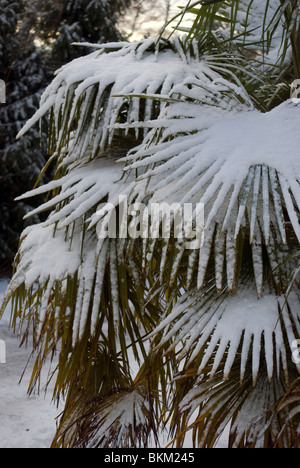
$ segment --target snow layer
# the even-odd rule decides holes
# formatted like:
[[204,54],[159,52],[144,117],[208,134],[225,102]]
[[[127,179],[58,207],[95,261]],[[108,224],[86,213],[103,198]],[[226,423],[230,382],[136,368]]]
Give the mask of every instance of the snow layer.
[[[300,171],[300,164],[298,154],[300,144],[299,123],[300,116],[299,105],[291,101],[287,101],[270,112],[262,113],[256,110],[245,110],[241,112],[223,112],[218,109],[210,109],[204,108],[197,116],[182,120],[174,119],[173,116],[179,115],[182,110],[182,104],[172,104],[167,111],[166,119],[161,126],[165,126],[164,141],[168,137],[175,136],[184,123],[188,126],[188,135],[184,135],[145,150],[138,151],[135,156],[138,161],[129,167],[134,169],[151,164],[173,159],[173,164],[169,163],[168,168],[171,174],[178,168],[178,155],[181,164],[188,162],[191,166],[189,171],[190,179],[185,183],[193,181],[196,176],[202,173],[204,166],[210,166],[217,161],[220,171],[218,180],[229,181],[231,185],[235,185],[237,181],[245,179],[251,166],[264,165],[275,169],[289,180],[297,177]],[[153,171],[151,175],[158,174],[164,170],[164,166]],[[166,182],[172,182],[175,178],[170,175]],[[176,192],[178,187],[174,187],[172,192]],[[196,134],[191,136],[190,131]],[[236,168],[233,172],[232,167]]]
[[[180,48],[178,41],[174,41],[174,48],[178,47],[178,54],[171,50],[161,51],[158,55],[148,50],[156,44],[156,39],[150,39],[139,43],[127,44],[122,49],[107,53],[100,49],[89,55],[75,60],[58,71],[56,77],[42,96],[40,109],[27,123],[17,137],[20,138],[52,108],[57,131],[57,148],[61,144],[67,131],[71,131],[72,122],[78,111],[78,107],[80,103],[82,117],[78,122],[78,126],[74,134],[74,138],[70,143],[68,149],[74,160],[83,156],[91,142],[93,143],[92,153],[94,157],[100,147],[104,147],[107,141],[111,142],[114,132],[113,127],[116,123],[125,100],[124,95],[133,95],[127,117],[127,124],[139,121],[140,105],[140,96],[144,94],[151,96],[159,93],[161,98],[167,98],[175,87],[185,81],[192,82],[196,79],[203,81],[206,73],[211,76],[212,72],[205,63],[193,60],[188,63]],[[154,101],[150,98],[146,104],[144,122],[151,119]],[[91,119],[86,127],[86,117],[91,112]],[[214,78],[221,77],[215,72]]]

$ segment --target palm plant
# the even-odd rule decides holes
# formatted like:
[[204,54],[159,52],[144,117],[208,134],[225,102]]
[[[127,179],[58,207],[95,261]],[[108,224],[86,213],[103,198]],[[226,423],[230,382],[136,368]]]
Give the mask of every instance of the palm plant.
[[[300,76],[300,8],[298,0],[266,1],[244,0],[224,1],[190,1],[177,17],[177,30],[184,29],[186,37],[148,39],[134,44],[122,43],[95,46],[95,52],[62,68],[42,97],[40,110],[21,132],[20,137],[49,110],[49,164],[57,164],[53,181],[26,194],[22,198],[47,194],[45,203],[29,215],[49,210],[48,221],[27,229],[22,236],[15,269],[2,309],[13,299],[12,323],[25,342],[33,330],[33,349],[36,360],[29,390],[35,389],[47,358],[58,354],[54,398],[64,397],[67,402],[52,446],[75,447],[118,447],[158,445],[160,431],[167,428],[170,443],[181,447],[191,430],[194,446],[213,447],[229,424],[229,447],[299,447],[299,424],[295,402],[298,394],[300,365],[293,363],[291,343],[300,336],[298,261],[300,235],[299,220],[300,197],[299,178],[299,103],[289,100],[290,84]],[[185,239],[174,238],[125,239],[119,224],[115,238],[99,238],[99,225],[108,227],[110,214],[97,209],[101,203],[110,203],[121,212],[120,194],[127,197],[129,203],[202,203],[205,207],[204,246],[187,250]],[[188,12],[196,18],[189,29],[182,23]]]

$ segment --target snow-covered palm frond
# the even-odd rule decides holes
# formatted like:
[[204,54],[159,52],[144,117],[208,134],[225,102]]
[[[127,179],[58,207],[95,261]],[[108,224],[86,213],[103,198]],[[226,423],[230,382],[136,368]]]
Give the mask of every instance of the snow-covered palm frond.
[[[120,176],[118,169],[114,171],[108,157],[118,158],[129,149],[125,142],[122,149],[115,145],[116,130],[113,124],[124,121],[130,122],[142,120],[142,135],[148,126],[147,122],[154,118],[165,99],[174,94],[173,90],[182,82],[204,79],[207,66],[197,59],[189,60],[183,52],[179,39],[161,48],[158,55],[154,53],[154,39],[136,44],[115,44],[107,46],[80,60],[76,60],[62,69],[42,97],[41,108],[21,132],[20,136],[40,119],[47,111],[51,110],[50,121],[49,150],[57,157],[60,165],[53,182],[25,196],[33,196],[51,191],[50,199],[36,211],[53,210],[45,224],[36,228],[35,232],[25,232],[18,259],[19,266],[7,295],[6,304],[14,291],[24,285],[30,289],[37,280],[43,293],[42,307],[39,302],[35,303],[35,310],[42,308],[42,319],[50,303],[54,285],[78,273],[79,279],[77,302],[77,316],[74,321],[74,338],[78,332],[78,323],[82,334],[87,323],[78,316],[84,303],[85,315],[96,284],[102,287],[106,263],[98,268],[99,260],[113,259],[110,268],[111,279],[110,284],[115,287],[111,302],[116,313],[117,308],[118,286],[113,274],[116,270],[117,261],[115,240],[108,249],[107,243],[98,242],[95,224],[93,230],[88,234],[86,221],[96,212],[100,202],[109,200],[119,190],[124,192],[116,182]],[[45,262],[44,244],[40,241],[52,230],[53,247],[64,242],[63,246],[65,253],[80,248],[81,255],[74,270],[68,272],[68,264],[49,269],[49,263]],[[98,305],[101,298],[101,289],[96,295]],[[128,100],[128,93],[137,96]],[[129,147],[137,143],[134,137]],[[145,95],[152,97],[145,102]],[[94,314],[99,307],[95,305]],[[132,277],[137,277],[136,271]],[[25,307],[33,305],[26,303]],[[40,331],[43,323],[41,319]]]
[[[285,297],[278,298],[273,294],[265,294],[262,298],[258,299],[254,291],[248,288],[240,287],[239,292],[234,296],[224,293],[217,299],[212,287],[201,293],[196,291],[187,293],[181,298],[168,316],[162,320],[154,334],[163,331],[161,345],[171,342],[169,350],[176,348],[181,359],[187,356],[187,366],[192,366],[193,362],[197,361],[199,376],[204,371],[208,362],[212,362],[210,377],[213,377],[223,363],[224,380],[227,380],[237,357],[240,361],[240,381],[244,380],[248,362],[252,362],[252,374],[254,383],[256,383],[263,361],[269,380],[273,378],[276,369],[279,378],[281,365],[288,379],[288,355],[293,352],[290,347],[300,333],[299,294],[295,291],[290,294],[287,302]],[[289,345],[286,341],[287,335]]]
[[[137,242],[131,249],[125,249],[121,239],[99,239],[95,229],[89,230],[88,216],[95,213],[100,202],[110,201],[120,186],[120,170],[113,168],[113,162],[99,159],[75,169],[46,186],[34,191],[39,193],[50,192],[55,194],[41,209],[54,209],[45,222],[28,229],[23,233],[16,261],[17,268],[5,296],[3,310],[12,298],[13,302],[13,325],[26,339],[32,329],[34,333],[34,348],[38,352],[31,386],[38,382],[39,374],[48,355],[52,355],[59,345],[63,371],[58,377],[56,391],[58,396],[68,386],[67,376],[76,374],[78,356],[89,361],[83,372],[88,376],[91,371],[91,358],[86,356],[90,349],[96,349],[98,343],[108,340],[108,348],[116,349],[120,340],[123,359],[128,363],[128,354],[131,350],[138,362],[146,353],[142,337],[153,329],[159,309],[152,309],[151,305],[144,307],[144,295],[151,283],[146,284],[141,269],[140,250]],[[89,345],[81,345],[87,338]],[[67,361],[63,360],[70,355]]]
[[[128,367],[121,354],[112,344],[109,336],[110,332],[106,329],[102,338],[93,343],[89,342],[85,347],[77,346],[70,355],[61,356],[57,382],[58,388],[56,394],[61,392],[62,381],[65,380],[68,387],[68,401],[61,418],[53,445],[55,447],[62,445],[66,446],[85,445],[92,442],[90,437],[85,438],[86,432],[92,431],[100,433],[104,424],[108,430],[102,438],[101,443],[105,443],[111,437],[110,443],[114,443],[118,437],[124,441],[129,434],[132,438],[136,431],[140,433],[135,442],[137,446],[144,443],[151,429],[142,428],[138,421],[142,417],[146,419],[150,412],[151,395],[147,393],[147,387],[141,381],[133,383]],[[86,367],[90,367],[90,372],[83,371],[75,363],[79,354]],[[131,404],[132,413],[128,417],[125,423],[124,406]],[[114,428],[122,430],[122,434],[118,432],[113,434]],[[124,423],[118,426],[121,419]],[[144,404],[140,404],[143,398]]]
[[[201,105],[188,103],[172,103],[165,109],[163,117],[158,123],[161,127],[157,141],[157,129],[151,131],[146,138],[147,144],[129,154],[126,159],[128,163],[127,171],[147,168],[145,174],[140,177],[141,183],[146,179],[152,180],[148,187],[148,195],[152,194],[155,202],[203,204],[205,209],[205,244],[199,256],[198,275],[198,288],[203,286],[212,247],[215,243],[216,280],[218,289],[222,290],[224,260],[227,259],[227,281],[229,289],[234,290],[236,285],[238,257],[242,251],[238,247],[239,235],[246,232],[252,245],[253,261],[258,295],[263,293],[263,244],[266,248],[272,270],[276,269],[289,254],[289,248],[284,247],[288,237],[300,240],[299,218],[300,206],[299,163],[297,153],[300,142],[297,129],[300,122],[299,106],[291,102],[285,103],[266,114],[246,107],[232,112]],[[193,88],[191,92],[195,98],[197,90]],[[282,121],[287,124],[283,130]]]
[[[288,415],[288,411],[283,411],[280,417],[276,417],[275,405],[279,396],[284,394],[288,386],[284,379],[275,377],[270,382],[265,371],[261,369],[256,386],[251,386],[251,373],[247,375],[243,383],[239,381],[238,362],[229,381],[224,382],[222,373],[217,373],[209,382],[201,376],[194,386],[180,402],[178,409],[180,415],[178,432],[181,430],[185,431],[187,426],[193,430],[194,445],[199,447],[210,448],[214,447],[225,429],[230,428],[229,443],[229,448],[273,448],[277,445],[282,448],[289,448],[291,439],[290,433],[280,434],[281,429]],[[179,390],[181,381],[179,378],[178,383]]]
[[[160,46],[159,54],[154,54],[155,40],[151,39],[139,43],[123,45],[115,44],[100,47],[91,55],[74,61],[61,69],[42,97],[40,109],[19,134],[19,138],[46,113],[50,110],[49,150],[61,157],[68,156],[67,162],[75,161],[88,154],[91,159],[100,154],[107,145],[111,145],[116,131],[114,125],[118,122],[141,122],[142,132],[147,128],[147,122],[156,116],[165,99],[175,94],[174,87],[185,81],[201,79],[209,69],[201,61],[191,59],[191,52],[185,53],[178,39]],[[141,133],[137,130],[136,137]],[[199,48],[197,54],[199,59]]]
[[[267,3],[256,0],[240,0],[231,2],[216,0],[203,0],[199,1],[190,1],[187,7],[182,12],[183,17],[188,13],[194,15],[195,18],[188,32],[190,37],[198,37],[204,29],[216,30],[216,23],[220,31],[227,37],[246,46],[258,49],[263,42],[263,38],[266,28],[275,23],[279,22],[279,18],[282,11],[280,0],[273,0]],[[280,34],[283,34],[281,29]]]
[[[256,79],[245,79],[245,84],[249,93],[253,85],[256,107],[264,110],[268,110],[288,98],[291,74],[298,79],[300,75],[300,44],[299,40],[300,8],[298,0],[273,0],[269,1],[253,0],[239,0],[231,1],[207,0],[190,1],[172,21],[177,21],[177,29],[187,33],[184,44],[188,46],[193,40],[209,48],[214,44],[216,60],[220,60],[223,54],[234,56],[233,67],[237,66],[236,57],[240,55],[246,59],[243,68],[247,69],[251,62],[263,73],[270,72],[270,80],[259,87]],[[183,27],[187,13],[189,18],[187,23]]]
[[151,430],[151,415],[150,402],[147,397],[147,394],[143,393],[137,389],[122,389],[106,397],[90,403],[86,409],[86,411],[78,422],[77,436],[74,443],[74,447],[83,448],[128,448],[129,443],[131,448],[138,447],[147,447]]
[[[47,210],[52,210],[46,222],[32,231],[25,232],[17,260],[18,268],[6,296],[5,305],[17,290],[24,288],[31,291],[36,281],[40,288],[34,303],[25,301],[23,315],[28,307],[32,309],[32,318],[39,311],[38,335],[46,329],[44,322],[54,294],[56,305],[64,289],[58,286],[72,277],[76,294],[76,306],[71,315],[67,314],[72,324],[74,341],[88,329],[94,334],[99,322],[99,309],[102,299],[102,292],[108,275],[112,298],[109,303],[115,318],[118,314],[120,284],[127,284],[127,278],[118,283],[116,272],[121,273],[118,264],[123,264],[126,253],[120,251],[116,239],[109,242],[98,241],[96,229],[98,206],[102,201],[114,201],[119,193],[146,198],[144,184],[117,180],[121,177],[122,167],[113,169],[113,163],[107,160],[110,155],[115,159],[128,150],[128,145],[120,151],[115,142],[116,134],[121,131],[125,139],[132,125],[136,135],[154,126],[154,130],[164,124],[164,118],[157,123],[152,118],[171,100],[182,101],[191,100],[214,107],[218,104],[225,109],[235,109],[252,108],[251,101],[237,78],[225,67],[223,71],[230,79],[225,79],[210,61],[200,58],[198,48],[192,48],[194,55],[184,53],[179,40],[163,46],[157,55],[153,51],[153,39],[138,44],[118,46],[109,46],[63,68],[43,96],[40,109],[24,129],[22,134],[47,111],[51,109],[49,150],[58,157],[59,165],[54,181],[27,194],[22,198],[49,193],[51,198],[30,215]],[[49,237],[48,249],[51,243],[51,251],[61,253],[53,256],[52,268],[46,261],[44,237]],[[73,251],[76,258],[73,269],[68,270],[68,263],[60,262],[64,252],[70,256]],[[133,280],[138,275],[131,262],[130,275]],[[126,94],[135,94],[129,100]],[[134,138],[129,147],[137,143]],[[92,220],[88,231],[88,220]],[[125,308],[130,310],[127,300]]]
[[[139,194],[141,184],[134,186],[133,181],[119,181],[123,166],[114,170],[109,158],[116,159],[125,154],[129,148],[135,145],[140,132],[145,133],[152,126],[153,120],[169,99],[189,99],[181,96],[181,82],[186,92],[194,81],[202,88],[202,99],[214,100],[232,108],[248,98],[243,89],[238,87],[238,82],[223,81],[222,76],[207,64],[195,53],[193,57],[184,53],[178,40],[162,47],[158,54],[154,53],[154,40],[149,40],[138,44],[108,47],[63,68],[43,96],[40,110],[24,129],[23,133],[50,109],[49,151],[58,158],[58,168],[53,182],[26,195],[31,196],[49,193],[48,199],[36,212],[51,210],[46,222],[24,232],[16,262],[17,268],[5,298],[4,306],[13,298],[14,322],[20,333],[25,326],[25,338],[33,326],[35,348],[38,352],[33,382],[37,382],[39,373],[48,354],[52,354],[62,339],[64,344],[61,359],[75,347],[83,355],[82,344],[87,339],[92,347],[108,333],[111,348],[116,348],[120,339],[123,359],[128,361],[128,349],[132,349],[137,360],[146,355],[142,336],[152,330],[159,313],[159,304],[154,308],[146,298],[153,285],[150,277],[146,279],[141,262],[142,252],[138,242],[129,245],[118,239],[98,239],[95,218],[99,203],[110,201],[119,193]],[[130,130],[119,131],[123,121],[129,127],[134,120],[137,130],[130,142],[119,148],[120,136],[126,137]],[[60,377],[57,387],[65,391],[66,376]],[[76,358],[68,363],[70,375],[76,368]],[[205,88],[211,88],[210,97],[206,97]],[[88,365],[84,371],[87,375],[92,371]],[[129,100],[126,94],[135,94]],[[228,72],[233,81],[235,76]]]
[[[297,0],[273,0],[266,2],[259,0],[239,0],[230,2],[217,0],[208,0],[194,1],[190,0],[186,7],[182,7],[181,13],[177,15],[178,24],[177,29],[187,32],[186,43],[194,39],[203,40],[205,32],[209,30],[212,34],[217,31],[226,41],[234,41],[236,45],[248,50],[260,51],[264,62],[275,63],[279,60],[285,59],[292,38],[298,33],[300,15],[299,4]],[[187,14],[195,16],[190,26],[181,26]]]
[[81,165],[60,178],[41,187],[25,194],[18,199],[20,200],[25,199],[42,194],[47,194],[55,191],[56,195],[33,211],[29,213],[26,217],[31,217],[38,213],[45,211],[53,210],[44,224],[46,226],[55,225],[58,230],[65,228],[84,216],[87,216],[89,212],[99,205],[102,200],[111,201],[115,195],[125,189],[123,182],[119,180],[122,176],[122,165],[116,166],[112,160],[108,159],[97,159],[88,164],[84,160]]

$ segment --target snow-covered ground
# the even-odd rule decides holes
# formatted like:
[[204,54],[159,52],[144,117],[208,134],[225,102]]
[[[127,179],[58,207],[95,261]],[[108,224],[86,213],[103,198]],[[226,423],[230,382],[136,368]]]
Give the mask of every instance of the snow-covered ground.
[[[19,380],[30,356],[30,348],[26,349],[25,346],[19,347],[20,341],[9,328],[10,311],[8,309],[0,323],[0,339],[5,341],[6,345],[6,364],[0,364],[0,448],[49,448],[55,433],[56,425],[56,418],[63,408],[58,409],[51,401],[51,385],[46,396],[42,391],[40,395],[27,396],[27,390],[32,368],[33,362],[30,363],[21,383],[19,385]],[[0,280],[0,301],[1,301],[9,280]],[[44,378],[46,379],[47,375],[46,372]]]

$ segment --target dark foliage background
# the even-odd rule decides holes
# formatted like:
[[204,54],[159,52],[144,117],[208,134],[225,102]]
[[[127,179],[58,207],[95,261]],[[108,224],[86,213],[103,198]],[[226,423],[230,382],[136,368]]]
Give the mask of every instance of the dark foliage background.
[[[73,42],[88,42],[97,43],[121,40],[121,35],[117,27],[118,19],[126,10],[132,0],[0,0],[0,79],[5,81],[7,97],[6,104],[0,104],[0,274],[6,274],[10,271],[18,245],[20,234],[26,225],[22,218],[33,207],[23,203],[15,203],[14,199],[25,191],[32,189],[47,159],[46,139],[47,129],[46,122],[41,130],[43,138],[42,139],[38,128],[33,129],[20,141],[16,141],[16,136],[25,123],[34,113],[38,107],[41,94],[52,79],[55,70],[73,59],[90,52],[89,48],[71,46]],[[38,199],[32,203],[39,203]]]

